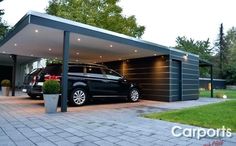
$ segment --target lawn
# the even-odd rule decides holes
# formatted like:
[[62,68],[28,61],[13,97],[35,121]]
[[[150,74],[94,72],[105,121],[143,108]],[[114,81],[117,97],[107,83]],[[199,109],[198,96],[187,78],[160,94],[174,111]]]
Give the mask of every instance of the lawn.
[[155,113],[144,115],[144,117],[154,119],[164,120],[174,122],[203,127],[208,128],[222,128],[223,124],[226,128],[231,128],[233,132],[236,132],[236,100],[229,100],[224,102],[195,107],[178,110],[173,110],[165,112],[157,113]]
[[[219,94],[223,93],[221,94],[226,94],[228,98],[235,98],[236,100],[236,90],[220,90],[216,89],[218,90],[214,90],[214,97],[216,97],[216,93],[217,94],[221,93]],[[206,91],[200,91],[200,95],[198,96],[203,97],[210,97],[210,93],[211,95],[210,91],[204,90]]]

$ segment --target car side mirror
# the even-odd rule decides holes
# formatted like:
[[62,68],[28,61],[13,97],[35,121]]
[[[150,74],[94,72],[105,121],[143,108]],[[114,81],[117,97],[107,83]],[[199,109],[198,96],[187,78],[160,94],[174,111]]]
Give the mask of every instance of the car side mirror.
[[120,79],[121,82],[126,82],[127,81],[125,77],[123,75]]

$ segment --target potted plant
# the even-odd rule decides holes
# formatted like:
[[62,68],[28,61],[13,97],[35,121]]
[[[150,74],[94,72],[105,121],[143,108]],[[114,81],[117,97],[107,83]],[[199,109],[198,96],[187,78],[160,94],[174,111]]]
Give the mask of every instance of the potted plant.
[[59,98],[60,88],[60,83],[58,81],[54,80],[46,80],[43,85],[43,95],[45,108],[45,112],[48,113],[56,113],[57,111],[57,107]]
[[6,80],[2,80],[1,83],[3,96],[9,96],[10,87],[11,85],[10,80],[4,79]]

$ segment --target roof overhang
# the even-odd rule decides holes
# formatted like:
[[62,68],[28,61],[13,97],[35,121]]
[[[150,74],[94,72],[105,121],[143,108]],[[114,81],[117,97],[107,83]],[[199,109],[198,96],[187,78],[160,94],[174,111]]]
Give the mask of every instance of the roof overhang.
[[91,26],[50,15],[31,11],[24,16],[14,27],[6,36],[0,43],[0,53],[9,54],[13,54],[23,56],[37,57],[44,58],[62,58],[63,44],[63,37],[64,31],[70,32],[70,61],[91,62],[102,62],[120,60],[124,60],[134,58],[138,58],[151,56],[155,55],[165,55],[171,53],[169,52],[174,50],[164,46],[163,46],[131,37],[106,30]]
[[[8,54],[0,54],[0,66],[13,66],[13,63],[12,56]],[[18,56],[17,59],[17,64],[26,64],[30,62],[32,62],[38,60],[34,57],[20,56]]]
[[203,59],[199,59],[199,66],[202,67],[212,67],[213,65],[213,64]]

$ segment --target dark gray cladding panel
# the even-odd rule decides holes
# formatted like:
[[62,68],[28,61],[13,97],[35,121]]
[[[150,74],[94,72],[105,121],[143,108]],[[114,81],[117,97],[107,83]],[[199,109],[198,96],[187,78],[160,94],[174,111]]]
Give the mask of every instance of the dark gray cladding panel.
[[[198,56],[187,53],[175,51],[171,51],[171,60],[178,60],[182,62],[182,86],[182,100],[187,100],[198,99],[199,95],[198,88],[199,90],[199,58]],[[171,91],[171,100],[174,101],[177,99],[178,99],[177,96],[178,92],[176,92],[178,89],[179,88],[175,85],[179,82],[176,79],[178,75],[177,74],[178,68],[176,68],[175,64],[172,63],[171,70],[170,69],[171,75],[171,87],[170,85]],[[187,59],[184,59],[184,55],[185,55],[188,54],[187,57]]]
[[112,68],[122,74],[129,80],[133,82],[138,84],[140,87],[141,92],[144,99],[148,99],[162,101],[169,101],[170,95],[169,86],[170,88],[169,80],[170,82],[169,63],[169,56],[157,56],[153,57],[149,57],[143,58],[133,59],[126,61],[121,61],[109,62],[103,63],[106,65],[110,68]]
[[[198,99],[199,75],[199,61],[197,56],[188,53],[188,58],[186,61],[183,57],[184,53],[172,51],[171,53],[171,57],[167,56],[160,56],[143,58],[133,59],[126,61],[119,61],[103,63],[107,66],[114,69],[122,74],[131,81],[139,84],[142,94],[145,99],[149,99],[162,101],[166,101],[187,100]],[[181,77],[182,79],[181,85],[180,82]],[[182,87],[182,92],[181,90],[179,87]],[[177,63],[180,62],[181,66]],[[172,60],[178,61],[176,62]],[[182,65],[182,69],[180,68]],[[180,74],[177,73],[180,72]],[[182,98],[179,97],[182,96]]]
[[171,53],[172,57],[176,56],[176,57],[180,58],[178,57],[182,57],[182,56],[187,54],[189,59],[192,60],[199,60],[199,57],[196,55],[190,54],[192,53],[177,51],[179,50],[176,51],[172,50]]

